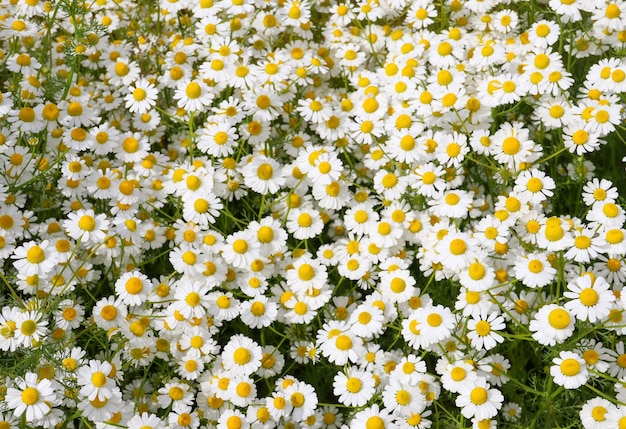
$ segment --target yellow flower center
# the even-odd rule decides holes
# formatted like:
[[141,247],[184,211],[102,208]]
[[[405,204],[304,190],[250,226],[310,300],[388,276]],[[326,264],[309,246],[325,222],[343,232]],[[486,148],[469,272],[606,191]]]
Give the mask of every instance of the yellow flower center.
[[365,426],[365,429],[385,429],[387,426],[382,418],[378,416],[372,416],[367,419]]
[[391,280],[390,287],[390,289],[395,293],[402,293],[406,288],[406,283],[402,278],[396,277]]
[[485,389],[481,387],[475,387],[470,393],[470,400],[473,404],[477,405],[481,405],[487,402],[488,398],[488,391]]
[[502,149],[505,154],[510,155],[514,155],[518,153],[520,151],[521,145],[518,139],[514,137],[509,137],[505,138],[502,144]]
[[577,375],[580,371],[580,364],[577,360],[572,358],[569,358],[562,361],[560,365],[560,369],[562,373],[566,376],[573,376]]
[[250,351],[246,348],[242,347],[236,349],[233,355],[233,359],[235,363],[239,365],[243,365],[247,364],[250,360],[251,359],[251,355]]
[[129,73],[130,69],[129,68],[125,63],[121,62],[117,62],[115,66],[115,73],[119,76],[125,76]]
[[233,246],[232,246],[234,251],[239,254],[243,254],[247,252],[248,248],[248,244],[245,240],[241,239],[238,239],[233,242]]
[[243,423],[240,417],[236,415],[233,415],[227,419],[226,424],[227,429],[240,429],[243,425]]
[[346,388],[349,392],[354,393],[356,393],[360,391],[362,387],[362,383],[358,378],[354,377],[350,377],[347,381],[346,384]]
[[273,176],[273,168],[271,164],[267,163],[263,163],[258,167],[257,172],[257,176],[262,180],[270,180]]
[[111,321],[115,319],[117,315],[117,310],[115,306],[111,305],[105,305],[101,310],[100,314],[103,319],[107,321]]
[[93,231],[95,228],[96,223],[94,218],[92,216],[88,215],[84,215],[79,219],[78,224],[79,228],[85,231]]
[[570,323],[571,319],[569,313],[565,310],[561,308],[555,308],[549,313],[548,318],[548,324],[555,329],[564,329],[568,327]]
[[132,94],[133,98],[137,101],[143,101],[147,96],[147,92],[142,88],[137,88],[133,90]]
[[527,188],[530,192],[535,193],[539,192],[543,187],[542,181],[538,178],[532,177],[527,183]]
[[607,420],[606,419],[605,414],[606,414],[608,410],[604,407],[600,406],[595,406],[591,411],[591,415],[594,420],[599,422]]
[[481,336],[486,336],[490,333],[491,329],[489,322],[482,320],[476,324],[476,333]]
[[93,373],[91,377],[91,381],[94,386],[98,388],[102,387],[106,384],[107,378],[105,374],[99,371]]
[[535,31],[538,36],[543,38],[550,34],[550,27],[546,24],[542,23],[537,26]]
[[440,326],[443,321],[443,320],[442,316],[436,313],[432,313],[428,315],[426,320],[429,325],[433,327],[436,327]]
[[201,300],[201,296],[196,292],[191,292],[186,296],[185,300],[188,305],[193,307],[197,306],[200,302]]
[[468,291],[465,298],[467,303],[472,304],[472,305],[478,303],[480,300],[480,293],[478,292],[472,291]]
[[621,16],[621,12],[618,5],[614,3],[611,3],[606,7],[605,12],[605,17],[610,19],[614,19],[619,17]]
[[256,301],[250,307],[251,312],[254,316],[259,317],[265,314],[265,306],[262,302]]
[[264,110],[269,108],[271,105],[271,101],[270,97],[264,94],[262,94],[257,98],[256,103],[259,108]]
[[132,277],[127,280],[125,287],[126,290],[129,294],[134,295],[141,293],[143,289],[143,283],[140,278],[136,277]]
[[464,380],[466,377],[466,371],[464,368],[458,367],[454,367],[451,372],[450,375],[452,379],[453,380],[458,382]]
[[617,205],[612,203],[606,203],[603,207],[602,211],[606,216],[610,218],[614,218],[618,216],[619,212],[619,209]]
[[599,357],[599,353],[592,349],[584,351],[582,356],[585,361],[587,365],[592,365],[596,364],[599,360],[600,356]]
[[32,405],[36,404],[39,400],[39,391],[35,388],[31,387],[27,387],[21,394],[21,399],[24,404],[28,405]]
[[598,302],[599,298],[598,294],[594,289],[590,288],[586,288],[581,291],[581,292],[579,297],[582,304],[589,307],[594,305]]
[[209,207],[209,202],[202,198],[200,198],[194,201],[194,210],[199,213],[205,213],[208,211]]
[[453,239],[450,243],[449,249],[451,254],[457,256],[465,253],[467,246],[464,240],[460,239]]
[[26,260],[32,264],[38,264],[44,261],[45,259],[45,254],[43,250],[40,246],[35,245],[28,250],[26,254]]
[[306,264],[301,265],[298,270],[298,276],[301,280],[306,281],[308,281],[312,279],[315,275],[315,271],[313,267],[309,264],[304,263]]
[[543,263],[538,260],[534,259],[529,261],[528,266],[528,270],[532,273],[536,274],[541,272],[543,269]]
[[200,85],[196,82],[190,82],[187,86],[185,92],[187,97],[191,99],[196,99],[200,97],[202,93],[202,89]]
[[299,392],[296,392],[291,395],[290,400],[291,403],[295,408],[303,406],[305,402],[305,398],[303,394]]
[[338,335],[335,341],[335,344],[338,349],[343,351],[351,349],[353,345],[350,337],[344,334]]

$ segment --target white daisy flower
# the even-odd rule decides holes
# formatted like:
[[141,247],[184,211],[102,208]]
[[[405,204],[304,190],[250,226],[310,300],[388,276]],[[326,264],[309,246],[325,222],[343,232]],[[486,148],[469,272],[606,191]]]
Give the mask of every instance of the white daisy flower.
[[8,387],[5,399],[8,408],[13,410],[14,416],[19,417],[25,414],[25,418],[28,423],[41,419],[52,410],[50,404],[56,400],[56,395],[53,389],[51,381],[45,378],[38,381],[38,376],[34,373],[28,372],[24,377],[16,382],[17,388],[12,387]]

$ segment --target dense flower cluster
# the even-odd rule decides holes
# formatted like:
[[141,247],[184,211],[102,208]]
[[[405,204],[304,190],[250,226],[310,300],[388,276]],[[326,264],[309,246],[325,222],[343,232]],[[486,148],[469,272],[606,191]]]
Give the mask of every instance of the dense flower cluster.
[[594,429],[626,427],[626,363],[623,283],[626,278],[626,217],[617,186],[590,159],[622,137],[626,87],[626,2],[618,0],[512,2],[503,0],[372,0],[312,2],[307,0],[97,0],[93,2],[18,0],[0,4],[0,251],[3,298],[0,319],[1,376],[0,424],[5,428],[27,426],[51,428],[69,420],[100,429],[379,428],[471,427],[478,429],[559,424],[551,405],[560,401],[570,422]]

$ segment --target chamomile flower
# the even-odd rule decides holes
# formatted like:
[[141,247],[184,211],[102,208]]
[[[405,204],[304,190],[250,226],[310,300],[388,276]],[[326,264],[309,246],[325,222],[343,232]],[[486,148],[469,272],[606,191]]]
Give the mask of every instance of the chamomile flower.
[[520,255],[516,258],[514,267],[515,277],[519,280],[526,286],[533,288],[543,287],[549,284],[556,276],[556,270],[550,263],[546,254],[538,252],[532,252],[534,253]]
[[213,224],[220,215],[220,210],[224,207],[222,202],[213,192],[208,192],[203,195],[191,195],[183,200],[183,219],[188,222],[192,222],[199,225],[204,226]]
[[350,326],[350,330],[360,337],[368,339],[377,337],[383,333],[384,329],[383,325],[384,321],[384,315],[381,309],[377,307],[364,304],[362,304],[354,310],[350,316],[349,322]]
[[537,235],[537,244],[549,252],[564,250],[570,247],[574,244],[574,240],[570,230],[571,225],[563,219],[559,217],[554,216],[545,220]]
[[303,207],[290,210],[287,216],[286,230],[292,234],[294,238],[301,240],[315,237],[322,233],[324,226],[324,224],[318,211],[312,208],[307,208]]
[[189,112],[195,112],[200,111],[208,107],[211,103],[214,97],[213,93],[204,81],[200,80],[185,80],[182,82],[178,83],[173,97],[177,102],[177,106]]
[[58,255],[52,246],[49,240],[44,240],[38,243],[34,241],[30,241],[16,248],[12,257],[17,260],[13,264],[16,269],[21,273],[25,275],[36,275],[43,277],[50,273],[56,264],[58,259]]
[[251,161],[243,167],[242,172],[244,179],[244,183],[252,190],[261,194],[274,194],[278,192],[280,188],[284,185],[285,179],[282,175],[282,170],[280,165],[275,159],[262,156],[255,156]]
[[129,305],[141,305],[147,297],[150,291],[151,286],[148,277],[139,271],[134,271],[125,273],[115,282],[115,289],[116,293],[123,303]]
[[451,134],[444,133],[441,135],[441,139],[435,151],[435,155],[441,166],[446,167],[458,167],[463,161],[467,153],[469,153],[469,148],[467,144],[467,139],[465,135],[455,132]]
[[424,164],[418,164],[413,170],[412,174],[417,180],[410,180],[410,186],[416,189],[417,194],[432,198],[441,193],[447,188],[446,182],[443,178],[445,171],[441,166],[436,165],[433,163],[428,163]]
[[419,384],[423,377],[423,375],[426,371],[426,364],[420,357],[414,354],[409,354],[403,357],[394,369],[389,374],[390,378],[396,378],[399,380],[404,381],[410,384]]
[[257,259],[260,255],[259,254],[260,244],[251,231],[246,230],[244,231],[238,231],[228,236],[221,247],[221,255],[226,262],[237,268],[244,268],[250,266],[253,260]]
[[597,273],[600,276],[605,278],[609,283],[613,284],[626,281],[626,265],[620,255],[609,253],[606,255],[598,255],[598,261],[593,264],[593,271]]
[[563,131],[563,139],[565,147],[571,152],[580,155],[592,152],[599,148],[604,141],[600,139],[601,135],[593,129],[593,124],[581,119],[575,119],[564,125]]
[[278,307],[276,303],[268,300],[268,298],[263,295],[259,295],[247,301],[242,302],[240,309],[240,318],[245,324],[251,328],[256,329],[269,326],[272,322],[276,320],[278,313]]
[[408,177],[397,172],[391,172],[384,170],[379,170],[374,177],[374,190],[383,198],[390,201],[394,201],[399,200],[404,193],[408,185]]
[[[603,343],[595,340],[596,339],[582,339],[577,345],[575,350],[580,353],[582,357],[585,361],[588,369],[604,373],[608,370],[609,366],[607,361],[611,352],[609,348],[604,347]],[[594,377],[598,375],[592,373],[591,376]]]
[[434,20],[437,16],[437,11],[432,4],[425,0],[421,0],[416,2],[411,3],[411,6],[407,12],[406,23],[410,25],[417,30],[427,28]]
[[224,369],[235,375],[251,375],[261,366],[262,350],[260,346],[253,340],[240,333],[231,337],[227,344],[224,347],[221,355]]
[[382,399],[386,409],[394,414],[406,417],[415,412],[420,412],[424,410],[426,406],[426,401],[418,385],[410,383],[406,380],[391,378],[382,391]]
[[338,372],[335,376],[333,382],[333,394],[338,397],[339,402],[347,406],[354,406],[359,407],[364,405],[371,399],[375,392],[375,379],[372,374],[364,370],[360,370],[355,367],[350,366],[343,372]]
[[534,144],[530,139],[530,135],[528,129],[524,128],[522,123],[518,122],[512,123],[507,122],[501,126],[499,130],[493,135],[493,151],[494,157],[497,161],[510,168],[517,167],[520,163],[529,161],[532,157]]
[[81,209],[76,212],[69,213],[66,220],[62,223],[68,235],[86,245],[101,243],[106,236],[106,232],[109,228],[109,222],[104,214],[100,214],[96,215],[92,209],[86,210]]
[[519,196],[523,200],[530,202],[531,205],[535,205],[545,200],[553,195],[552,190],[556,187],[554,180],[538,169],[523,170],[516,179],[514,190]]
[[200,417],[198,414],[198,410],[192,410],[192,406],[182,407],[176,411],[173,410],[168,416],[168,420],[169,426],[173,429],[197,429],[200,424]]
[[478,246],[478,240],[465,233],[457,232],[451,232],[444,237],[436,246],[436,251],[440,253],[438,259],[447,269],[455,271],[465,269],[477,255],[475,250]]
[[536,341],[543,345],[553,346],[558,343],[561,343],[571,336],[574,330],[575,318],[573,314],[565,307],[554,304],[548,304],[541,307],[534,316],[529,325],[529,330],[533,333],[532,336]]
[[156,104],[156,100],[158,96],[158,90],[150,81],[144,78],[141,78],[128,88],[129,93],[123,98],[126,102],[125,106],[129,111],[134,113],[143,114],[147,112]]
[[375,227],[376,223],[379,219],[378,213],[374,211],[371,203],[359,203],[354,206],[347,209],[344,216],[344,222],[347,230],[358,235],[364,235],[366,231],[370,230]]
[[209,288],[206,286],[199,282],[185,281],[182,280],[177,283],[174,295],[174,302],[170,305],[180,314],[187,319],[196,318],[200,318],[204,316],[209,305],[209,299],[207,295]]
[[574,241],[574,245],[565,253],[565,257],[574,261],[586,263],[593,259],[597,258],[598,254],[604,253],[608,251],[614,251],[617,249],[611,248],[610,249],[603,236],[588,228],[578,227],[573,231]]
[[317,394],[313,386],[303,381],[296,381],[284,389],[283,393],[292,406],[291,417],[297,421],[304,421],[313,414],[317,406],[318,400]]
[[566,23],[571,22],[579,22],[582,18],[581,11],[586,10],[585,4],[580,0],[575,0],[571,3],[558,0],[550,0],[548,4],[552,10],[560,16],[562,21]]
[[15,321],[15,326],[14,333],[15,339],[18,345],[28,348],[35,348],[40,346],[45,337],[48,332],[48,322],[39,311],[31,310],[19,314]]
[[587,206],[591,206],[598,201],[610,202],[614,203],[619,196],[618,191],[611,181],[604,179],[593,178],[593,179],[586,183],[583,188],[583,192],[582,194],[583,200]]
[[15,381],[15,387],[7,387],[5,400],[8,408],[11,409],[16,417],[24,415],[27,422],[32,422],[41,419],[51,411],[51,404],[55,402],[56,396],[51,381],[45,378],[38,380],[37,374],[28,371],[23,379],[19,379]]
[[450,309],[441,305],[437,305],[426,308],[422,307],[418,308],[415,312],[416,319],[421,330],[421,334],[429,345],[443,340],[452,334],[452,330],[456,324],[456,318]]
[[[231,292],[220,293],[220,292],[210,293],[210,305],[208,313],[217,321],[229,321],[237,317],[240,312],[240,302],[238,299],[234,298]],[[176,318],[176,314],[173,310],[172,312]]]
[[103,329],[107,330],[118,327],[122,321],[126,319],[128,311],[127,307],[121,303],[121,300],[116,301],[115,297],[111,296],[109,297],[100,299],[93,308],[92,312],[92,316],[97,326]]
[[[620,205],[606,201],[596,201],[586,215],[586,219],[590,222],[588,226],[591,228],[601,225],[605,229],[620,229],[626,220],[626,214]],[[612,240],[607,237],[607,242],[611,244]]]
[[326,322],[317,334],[318,344],[323,356],[327,357],[329,361],[338,365],[344,365],[349,361],[356,364],[364,350],[363,341],[349,330],[349,326],[346,322],[332,323]]
[[158,391],[157,402],[160,408],[166,408],[171,407],[175,411],[180,411],[191,405],[194,398],[194,392],[189,384],[182,382],[178,379],[174,378],[163,385]]
[[472,203],[472,193],[467,191],[456,189],[458,190],[448,191],[444,193],[437,194],[430,200],[428,202],[434,215],[442,217],[455,218],[463,218],[467,216],[470,207]]
[[461,413],[467,418],[473,418],[479,420],[488,419],[496,416],[502,405],[504,398],[499,390],[491,387],[483,377],[478,377],[475,382],[462,388],[459,395],[456,400],[456,405],[461,408]]
[[599,31],[620,31],[623,27],[624,20],[623,16],[626,5],[623,1],[616,1],[595,3],[596,7],[592,10],[592,14],[591,18],[594,23],[594,27],[597,27]]
[[553,359],[553,366],[550,367],[550,373],[553,378],[554,383],[568,389],[576,389],[583,385],[587,382],[589,376],[586,364],[580,355],[574,352],[566,351],[561,351],[558,357]]
[[447,359],[440,361],[446,364],[443,372],[441,375],[441,383],[445,389],[453,393],[458,393],[468,385],[473,385],[477,380],[478,376],[474,367],[469,363],[463,360],[458,361],[451,363],[447,363]]
[[236,129],[228,121],[210,122],[202,128],[199,133],[200,134],[197,145],[198,149],[210,156],[221,157],[230,155],[233,153],[238,143],[239,136]]
[[467,328],[469,331],[467,334],[468,339],[470,339],[472,347],[476,348],[478,350],[489,350],[493,348],[499,343],[503,342],[504,338],[496,332],[492,331],[505,329],[506,325],[503,317],[494,312],[493,312],[488,315],[483,315],[478,319],[471,318],[468,322]]
[[616,406],[605,398],[595,397],[585,402],[585,403],[581,408],[579,414],[581,421],[585,428],[594,429],[603,429],[611,427],[619,427],[621,415]]
[[59,305],[59,309],[55,316],[55,325],[65,330],[78,328],[80,325],[84,318],[84,310],[82,306],[70,299],[62,301]]
[[560,33],[560,28],[556,22],[545,20],[541,20],[534,23],[528,31],[528,37],[531,44],[538,49],[545,49],[553,44],[558,40]]
[[78,368],[77,375],[77,382],[80,387],[80,394],[85,396],[90,400],[96,399],[102,401],[120,394],[119,390],[114,379],[110,378],[113,369],[110,363],[106,361],[98,361],[92,359],[85,365]]
[[588,320],[592,323],[598,320],[603,320],[609,315],[612,305],[615,300],[615,296],[612,291],[608,282],[603,277],[596,277],[589,272],[588,274],[577,277],[567,285],[568,291],[564,292],[565,297],[571,299],[563,305],[579,320]]

